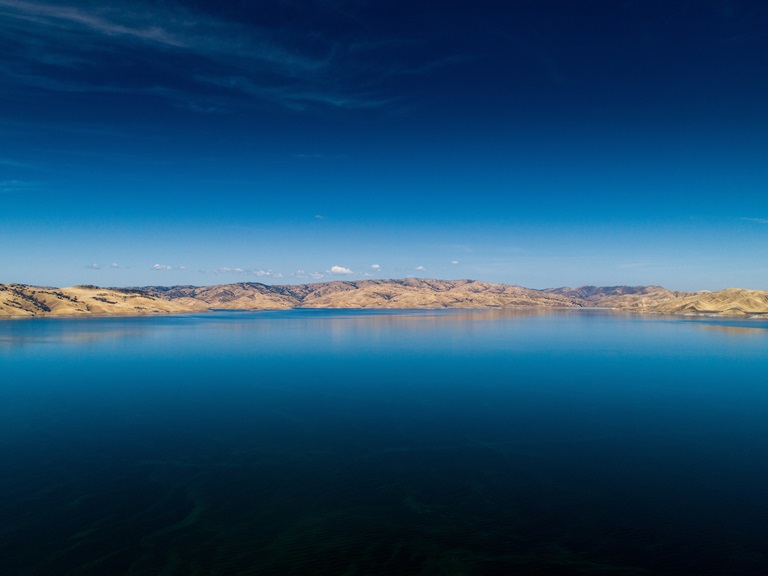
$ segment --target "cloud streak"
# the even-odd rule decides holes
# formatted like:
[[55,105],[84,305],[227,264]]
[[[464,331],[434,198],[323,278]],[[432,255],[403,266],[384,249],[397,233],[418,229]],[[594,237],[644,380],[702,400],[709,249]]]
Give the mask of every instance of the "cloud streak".
[[309,278],[314,279],[320,279],[324,277],[323,273],[315,272],[306,272],[302,269],[299,269],[290,275],[299,279],[305,279]]
[[214,271],[219,274],[229,274],[250,275],[258,277],[269,277],[278,279],[284,277],[282,273],[274,271],[270,269],[248,269],[241,267],[219,267]]
[[0,158],[0,166],[4,166],[13,168],[32,169],[37,169],[34,165],[24,162],[19,161],[11,158]]
[[246,273],[246,270],[242,268],[238,267],[221,267],[216,269],[216,272],[221,273],[231,273],[242,274]]
[[[0,68],[0,77],[11,78],[13,84],[59,91],[108,91],[157,96],[177,101],[185,108],[203,113],[225,111],[222,100],[246,97],[293,109],[303,109],[309,106],[358,109],[381,106],[388,101],[358,89],[358,84],[346,77],[348,68],[357,68],[350,53],[339,49],[337,38],[322,34],[310,39],[300,29],[270,28],[225,19],[173,3],[132,2],[130,6],[103,0],[90,3],[85,7],[16,0],[0,0],[0,32],[15,49]],[[143,74],[120,75],[113,73],[112,67],[138,65],[143,69]]]
[[34,2],[14,0],[0,0],[0,15],[5,17],[49,27],[64,28],[78,27],[107,36],[125,36],[150,42],[172,46],[181,47],[183,43],[161,27],[134,20],[130,23],[123,23],[113,20],[108,16],[91,12],[87,12],[77,7],[56,5],[42,2]]
[[25,193],[37,190],[41,187],[39,183],[33,182],[14,180],[7,180],[3,181],[0,181],[0,194],[10,194]]

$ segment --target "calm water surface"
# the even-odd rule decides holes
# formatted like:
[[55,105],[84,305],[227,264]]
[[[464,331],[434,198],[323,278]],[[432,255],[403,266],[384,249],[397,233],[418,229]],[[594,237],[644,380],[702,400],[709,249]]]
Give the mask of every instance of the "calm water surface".
[[493,575],[497,574],[768,575],[768,321],[626,316],[606,312],[468,311],[304,311],[228,313],[153,318],[51,319],[0,322],[0,574],[19,575],[155,575],[316,574]]

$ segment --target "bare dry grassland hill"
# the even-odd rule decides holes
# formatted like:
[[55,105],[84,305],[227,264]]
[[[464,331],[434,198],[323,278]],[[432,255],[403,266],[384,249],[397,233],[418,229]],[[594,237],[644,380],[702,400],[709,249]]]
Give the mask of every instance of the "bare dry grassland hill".
[[551,307],[585,308],[597,307],[653,313],[688,314],[757,315],[768,314],[768,292],[733,288],[714,292],[674,292],[658,286],[629,286],[563,288],[536,290],[516,286],[469,280],[452,281],[410,278],[394,280],[336,281],[301,285],[267,285],[259,283],[242,283],[200,287],[192,286],[125,288],[103,288],[89,285],[64,288],[40,287],[17,284],[0,284],[0,317],[107,315],[143,315],[199,312],[213,309],[252,310],[307,308],[358,308],[403,309]]

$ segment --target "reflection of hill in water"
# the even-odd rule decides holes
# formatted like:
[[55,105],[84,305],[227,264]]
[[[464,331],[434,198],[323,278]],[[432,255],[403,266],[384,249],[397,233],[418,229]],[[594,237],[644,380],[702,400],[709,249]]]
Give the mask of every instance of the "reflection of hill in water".
[[699,327],[702,329],[720,332],[734,336],[763,336],[768,335],[768,327],[764,326],[738,326],[702,323]]
[[765,573],[763,494],[768,475],[766,441],[763,341],[708,329],[766,325],[766,321],[646,316],[600,310],[523,308],[507,310],[288,310],[129,318],[49,319],[0,323],[0,333],[23,340],[22,349],[0,346],[0,446],[3,457],[0,478],[0,573],[18,575],[257,575],[591,574],[700,575]]

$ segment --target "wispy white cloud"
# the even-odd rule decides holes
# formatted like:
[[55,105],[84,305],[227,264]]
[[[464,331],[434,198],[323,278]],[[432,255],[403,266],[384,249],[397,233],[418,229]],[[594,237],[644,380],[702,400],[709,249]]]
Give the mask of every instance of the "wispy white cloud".
[[4,166],[16,168],[30,169],[34,169],[37,167],[28,163],[16,160],[12,158],[0,158],[0,166]]
[[127,11],[119,14],[109,13],[105,10],[98,12],[84,10],[78,7],[65,6],[43,2],[35,2],[15,0],[0,0],[0,15],[5,17],[34,23],[43,26],[65,28],[76,26],[106,36],[126,36],[150,42],[178,47],[185,45],[182,41],[160,26],[154,25],[149,22],[141,22],[136,16],[132,16],[128,22],[119,22],[117,18],[124,17],[131,13]]
[[375,271],[379,271],[381,270],[381,266],[378,264],[372,264],[371,267],[371,269]]
[[452,260],[450,263],[453,265],[458,265],[460,262],[457,260]]
[[256,276],[261,277],[283,278],[283,274],[279,272],[275,272],[270,269],[262,269],[258,270],[254,270],[253,272]]
[[474,248],[472,246],[463,244],[453,244],[445,246],[455,252],[468,254],[474,252]]
[[[334,36],[318,34],[310,43],[299,29],[260,27],[222,18],[176,3],[133,2],[129,5],[100,0],[83,5],[63,5],[52,1],[0,0],[0,25],[7,40],[20,47],[0,70],[0,75],[12,76],[15,84],[69,91],[106,91],[153,94],[173,100],[186,109],[207,113],[220,113],[227,110],[227,97],[248,97],[294,109],[302,109],[312,106],[358,109],[383,106],[387,100],[358,88],[361,84],[349,78],[350,63],[360,57],[339,47],[340,40]],[[114,74],[82,74],[85,62],[92,71],[121,62],[120,54],[156,73],[146,75],[147,82],[133,74],[129,83],[117,80]],[[194,66],[178,66],[179,58],[193,59]],[[211,98],[211,86],[224,93]]]
[[163,271],[169,271],[174,269],[173,266],[169,265],[161,264],[154,264],[151,268],[152,270]]
[[753,222],[761,224],[768,224],[768,218],[747,217],[743,217],[740,219],[747,221]]
[[426,269],[425,267],[420,265],[415,268],[418,271],[426,271]]
[[350,275],[354,273],[351,269],[341,266],[335,265],[330,268],[329,273],[337,275]]
[[361,109],[378,108],[384,106],[391,101],[387,99],[377,98],[374,94],[348,88],[345,92],[335,92],[323,87],[322,83],[318,86],[311,83],[305,86],[292,80],[284,83],[267,83],[261,78],[257,76],[251,77],[246,76],[226,77],[211,75],[205,76],[197,76],[193,79],[202,84],[206,84],[247,95],[257,99],[274,103],[293,110],[300,111],[305,110],[313,106],[323,106],[331,108]]
[[302,269],[299,269],[290,275],[299,279],[305,279],[309,278],[314,279],[319,279],[324,277],[323,273],[315,272],[307,272]]
[[115,262],[114,262],[109,266],[114,269],[116,268],[119,268],[119,264]]
[[101,268],[101,266],[97,263],[92,263],[88,265],[85,267],[92,270],[100,270]]
[[[241,267],[219,267],[214,271],[219,274],[231,274],[250,275],[260,277],[282,278],[284,274],[268,269],[248,269]],[[180,267],[180,269],[185,269],[185,267]]]
[[3,181],[0,181],[0,194],[9,194],[30,192],[41,188],[41,184],[37,182],[33,182],[16,180],[7,180]]

